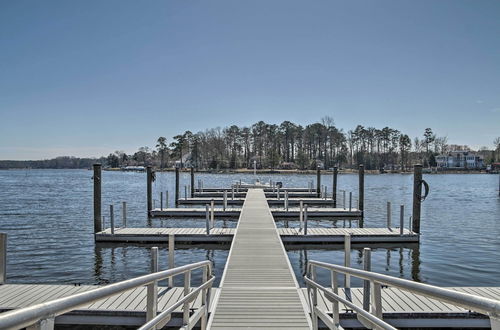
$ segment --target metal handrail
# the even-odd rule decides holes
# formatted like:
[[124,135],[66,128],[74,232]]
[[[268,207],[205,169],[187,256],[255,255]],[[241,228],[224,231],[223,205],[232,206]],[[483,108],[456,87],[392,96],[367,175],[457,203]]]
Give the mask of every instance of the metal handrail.
[[309,288],[311,286],[324,292],[325,297],[332,302],[336,301],[342,303],[358,313],[358,317],[360,317],[367,321],[372,326],[379,328],[392,330],[396,329],[389,324],[378,318],[372,314],[366,311],[360,307],[345,299],[336,294],[329,291],[324,287],[315,282],[306,276],[305,275],[304,279]]
[[140,330],[155,329],[155,326],[161,322],[179,307],[185,303],[189,303],[196,299],[200,291],[209,288],[212,284],[216,277],[212,276],[209,280],[175,303],[162,312],[145,324],[137,329]]
[[[211,261],[207,260],[174,268],[167,270],[141,276],[131,279],[111,284],[85,292],[19,309],[6,312],[0,314],[0,329],[18,329],[27,327],[41,321],[47,321],[52,325],[46,328],[53,328],[53,320],[56,316],[61,315],[98,300],[112,296],[134,288],[154,283],[161,280],[179,275],[189,273],[194,270],[202,268],[206,268],[207,273],[211,275]],[[206,283],[212,283],[214,277],[212,276],[202,286],[198,287],[195,291],[199,292]]]
[[[369,271],[361,270],[323,262],[310,260],[308,263],[307,270],[308,275],[313,274],[313,280],[306,276],[305,278],[308,285],[318,284],[314,281],[315,267],[326,269],[331,271],[332,277],[332,282],[334,281],[333,277],[338,273],[354,276],[364,280],[369,281],[376,290],[371,290],[373,294],[380,295],[380,291],[381,285],[385,285],[395,287],[452,304],[469,310],[488,315],[491,321],[491,325],[493,329],[500,329],[500,301],[470,294],[456,291],[427,284],[420,283],[409,280],[398,278]],[[372,302],[375,301],[380,306],[372,306],[375,310],[376,314],[381,318],[381,301],[380,297],[372,297]],[[334,299],[332,295],[326,295]]]

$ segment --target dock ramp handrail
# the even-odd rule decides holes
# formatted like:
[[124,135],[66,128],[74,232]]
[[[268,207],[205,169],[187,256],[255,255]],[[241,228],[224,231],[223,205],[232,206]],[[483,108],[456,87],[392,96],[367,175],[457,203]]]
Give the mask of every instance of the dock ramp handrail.
[[[364,325],[370,328],[385,329],[395,329],[391,325],[383,321],[381,291],[382,285],[394,287],[461,307],[478,313],[485,314],[489,316],[492,329],[500,330],[500,301],[431,285],[368,271],[317,261],[308,261],[307,271],[304,277],[307,287],[309,303],[313,322],[313,329],[317,329],[318,319],[320,319],[331,329],[339,329],[339,303],[343,303],[357,313],[358,320]],[[338,295],[338,273],[359,278],[370,282],[369,297],[363,297],[364,301],[368,302],[369,308],[364,309],[343,298]],[[329,270],[331,275],[331,290],[317,283],[316,278],[317,268]],[[322,291],[325,297],[332,303],[333,317],[329,316],[326,311],[319,309],[317,302],[318,290]]]
[[[142,286],[147,286],[147,322],[139,329],[154,329],[158,326],[162,326],[170,320],[170,314],[182,305],[183,317],[183,329],[190,329],[201,319],[203,329],[206,325],[208,316],[211,286],[215,278],[212,274],[212,262],[207,260],[141,276],[101,287],[85,292],[6,312],[0,314],[0,329],[19,329],[31,326],[43,330],[53,330],[55,317],[102,299]],[[157,285],[158,281],[173,277],[184,274],[184,296],[173,305],[158,314],[157,310],[158,296]],[[190,289],[191,272],[198,269],[203,269],[202,284],[194,289]],[[191,314],[190,303],[195,300],[202,292],[201,306]]]

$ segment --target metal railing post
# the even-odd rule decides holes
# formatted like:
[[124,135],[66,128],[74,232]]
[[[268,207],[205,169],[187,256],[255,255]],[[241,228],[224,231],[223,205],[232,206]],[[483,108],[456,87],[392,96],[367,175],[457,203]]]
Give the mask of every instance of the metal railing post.
[[404,233],[404,205],[400,205],[400,235],[403,235]]
[[300,200],[299,203],[299,227],[302,231],[303,225],[303,200]]
[[392,223],[391,218],[391,203],[389,200],[387,203],[387,228],[391,228]]
[[307,235],[308,223],[308,204],[305,204],[304,207],[304,235]]
[[[311,313],[312,325],[312,329],[317,330],[318,328],[318,316],[316,315],[317,301],[317,289],[318,288],[314,287],[312,292],[311,303]],[[313,281],[316,281],[316,268],[313,264],[311,267],[311,272],[310,276]]]
[[210,233],[210,213],[209,215],[210,211],[209,212],[210,207],[209,204],[206,204],[206,234],[209,235]]
[[[346,267],[350,267],[351,262],[351,235],[347,233],[344,237],[344,266]],[[350,276],[349,274],[345,274],[345,279],[344,286],[346,289],[350,288]]]
[[[147,307],[146,320],[149,321],[154,318],[157,314],[157,302],[158,298],[157,281],[153,281],[153,282],[147,285]],[[158,247],[151,247],[151,273],[155,273],[158,272]]]
[[[207,295],[208,289],[204,289],[201,293],[201,300],[202,300],[201,304],[201,308],[205,308],[200,321],[200,326],[201,330],[206,330],[207,323],[208,319],[208,308],[209,310]],[[202,279],[202,283],[205,283],[208,279],[209,274],[208,273],[209,270],[207,266],[203,268]]]
[[374,281],[370,281],[371,289],[372,290],[371,297],[371,313],[375,316],[380,319],[382,319],[382,308],[381,289],[381,285],[378,283]]
[[7,254],[7,233],[0,233],[0,285],[5,283],[6,282],[6,278]]
[[114,233],[114,209],[113,205],[110,205],[110,229],[112,236]]
[[[363,309],[367,311],[370,311],[370,281],[368,280],[363,280]],[[371,249],[369,248],[364,248],[363,251],[363,270],[367,271],[371,271]]]
[[210,223],[211,228],[214,228],[214,213],[215,209],[214,198],[213,200],[212,198],[211,203],[210,217],[211,225]]
[[228,191],[224,190],[223,197],[223,211],[226,211],[227,205],[227,192]]
[[[168,239],[168,268],[171,269],[175,268],[175,235],[173,234],[169,234]],[[174,278],[169,276],[168,281],[168,285],[171,289],[174,285]]]
[[[191,271],[187,271],[189,272],[184,273],[184,296],[188,295],[190,291],[191,275]],[[189,303],[190,302],[186,301],[183,306],[183,324],[184,326],[188,325],[189,321],[190,311],[189,307]]]
[[[334,324],[338,330],[340,324],[339,311],[339,303],[336,299],[332,304],[333,318]],[[331,270],[331,282],[332,290],[334,294],[338,295],[338,276],[336,271]]]
[[126,202],[122,202],[122,224],[123,228],[126,228],[127,226],[127,218],[126,214],[127,214]]

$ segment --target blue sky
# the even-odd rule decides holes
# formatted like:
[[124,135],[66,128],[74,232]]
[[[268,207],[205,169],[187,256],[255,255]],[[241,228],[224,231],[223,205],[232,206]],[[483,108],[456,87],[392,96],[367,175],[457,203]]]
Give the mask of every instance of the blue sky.
[[185,130],[197,131],[219,126],[251,124],[259,120],[274,123],[289,120],[305,125],[326,116],[333,117],[337,126],[349,130],[358,125],[397,128],[413,137],[430,127],[440,136],[447,136],[449,143],[492,146],[493,139],[500,134],[500,1],[421,0],[417,1],[292,1],[288,0],[236,1],[125,1],[5,1],[0,1],[0,159],[41,159],[59,155],[92,156],[105,155],[115,150],[135,151],[140,146],[153,146],[157,136],[166,136],[170,143],[172,136]]

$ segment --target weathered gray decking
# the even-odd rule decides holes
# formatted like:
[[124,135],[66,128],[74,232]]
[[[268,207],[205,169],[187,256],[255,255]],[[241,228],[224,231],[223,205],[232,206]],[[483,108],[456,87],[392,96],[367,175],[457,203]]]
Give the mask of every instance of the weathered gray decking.
[[[302,200],[304,204],[313,205],[317,205],[332,206],[334,201],[330,198],[331,199],[317,198],[310,198],[289,198],[288,202],[290,206],[298,206]],[[204,198],[200,197],[192,198],[188,197],[187,199],[183,198],[178,200],[179,205],[203,205],[210,204],[213,199],[215,205],[223,205],[223,198]],[[282,193],[280,199],[273,197],[267,198],[267,203],[271,206],[283,206],[285,201]],[[227,205],[236,206],[241,206],[245,203],[245,198],[236,198],[232,199],[228,197],[227,201]]]
[[[419,235],[405,229],[402,236],[398,228],[309,228],[306,236],[299,228],[278,228],[277,231],[284,243],[322,244],[327,243],[343,243],[346,234],[351,234],[351,243],[396,243],[401,242],[406,243],[419,241]],[[139,243],[168,242],[168,235],[175,235],[176,242],[191,243],[199,243],[232,242],[235,231],[235,228],[214,228],[210,230],[210,235],[206,235],[206,228],[116,228],[114,234],[112,234],[109,228],[94,235],[97,242],[134,242]],[[257,242],[257,235],[253,238]]]
[[[465,309],[414,294],[395,288],[382,288],[382,299],[384,319],[397,327],[482,327],[486,328],[490,325],[487,316],[469,312]],[[143,324],[145,319],[146,293],[146,288],[138,288],[99,301],[56,318],[56,324],[89,324],[138,326]],[[0,312],[28,306],[96,288],[97,286],[84,285],[80,286],[68,285],[34,284],[5,284],[0,286]],[[161,286],[158,290],[160,311],[180,300],[183,295],[183,288],[167,288]],[[499,300],[500,296],[500,287],[455,287],[450,289]],[[345,327],[357,327],[361,326],[353,313],[341,305],[340,313],[341,325]],[[352,301],[357,305],[362,306],[362,288],[351,288]],[[180,307],[173,315],[169,325],[180,325],[182,315]],[[319,293],[319,308],[331,311],[331,304]],[[303,297],[307,297],[306,288],[301,288],[300,292]],[[212,298],[217,295],[219,289],[215,287],[212,291]],[[199,297],[194,303],[193,308],[200,307]],[[340,288],[339,294],[345,298],[345,290]]]
[[295,277],[268,206],[263,191],[249,189],[245,203],[243,207],[221,282],[221,286],[219,294],[215,301],[215,309],[210,319],[210,329],[309,329],[309,323],[305,308],[305,302],[299,291]]
[[[362,212],[355,208],[347,209],[341,208],[319,207],[315,208],[309,207],[307,213],[309,218],[349,219],[360,219],[362,215]],[[206,218],[206,208],[189,208],[183,207],[181,208],[156,208],[150,212],[151,217],[155,218],[156,217],[199,218]],[[291,207],[286,210],[283,208],[272,208],[271,212],[274,218],[285,218],[293,220],[299,220],[300,212],[299,207]],[[233,207],[224,209],[221,207],[214,207],[214,216],[218,218],[230,218],[237,219],[242,209]]]
[[[131,326],[138,326],[145,323],[146,313],[146,287],[140,287],[98,301],[63,315],[56,317],[56,324],[91,324]],[[0,312],[29,306],[87,291],[97,288],[99,286],[84,285],[80,286],[70,285],[30,284],[5,284],[0,286]],[[181,299],[183,295],[183,288],[174,288],[158,287],[158,311],[162,311]],[[181,307],[174,312],[171,323],[179,323],[182,318]],[[193,304],[192,308],[198,308],[201,304],[201,297],[198,297]]]

